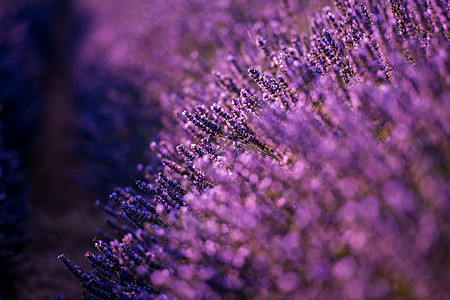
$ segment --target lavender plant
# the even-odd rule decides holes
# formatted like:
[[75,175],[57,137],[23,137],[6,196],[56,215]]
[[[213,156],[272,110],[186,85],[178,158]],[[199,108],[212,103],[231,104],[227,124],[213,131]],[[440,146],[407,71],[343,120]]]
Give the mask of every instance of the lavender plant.
[[29,172],[29,158],[39,125],[39,119],[41,95],[36,79],[39,74],[40,58],[33,49],[31,41],[27,37],[27,27],[33,16],[27,11],[23,3],[0,3],[0,25],[2,29],[0,33],[0,130],[0,299],[14,296],[14,285],[18,277],[17,267],[26,261],[24,250],[25,246],[29,243],[30,233],[27,227],[27,219],[31,211],[29,196],[30,185],[28,180]]
[[[119,184],[126,184],[129,177],[136,177],[136,165],[147,159],[149,155],[146,151],[146,144],[149,138],[157,129],[159,124],[158,115],[158,103],[146,102],[142,86],[138,85],[133,76],[138,70],[121,70],[121,75],[114,74],[110,70],[101,70],[101,63],[92,66],[86,67],[88,75],[82,76],[78,87],[78,95],[76,104],[77,120],[73,133],[77,141],[77,148],[73,149],[74,157],[78,157],[82,162],[82,167],[74,176],[84,189],[94,191],[98,194],[103,194],[103,190],[110,190]],[[121,169],[121,172],[116,172],[117,168]]]
[[[161,133],[159,142],[150,143],[150,148],[158,154],[163,166],[159,171],[143,167],[144,178],[135,182],[140,193],[131,188],[118,189],[109,197],[119,210],[108,204],[100,206],[109,214],[109,224],[123,239],[110,241],[96,240],[95,245],[101,254],[86,253],[94,269],[90,273],[82,270],[63,255],[59,257],[83,285],[85,299],[147,298],[170,299],[381,299],[440,299],[449,294],[449,198],[450,139],[448,5],[440,1],[421,2],[417,1],[335,1],[335,8],[326,7],[311,19],[309,33],[301,34],[288,1],[275,16],[247,25],[251,41],[217,51],[218,59],[206,69],[218,70],[185,85],[181,93],[164,95],[161,107],[176,114],[164,121],[168,129]],[[220,59],[227,50],[230,54],[226,60]]]
[[29,213],[30,208],[25,186],[26,186],[22,164],[17,154],[12,151],[5,150],[3,136],[0,140],[0,238],[0,296],[8,295],[9,286],[14,278],[14,267],[20,263],[23,259],[19,254],[28,241],[28,237],[25,220]]

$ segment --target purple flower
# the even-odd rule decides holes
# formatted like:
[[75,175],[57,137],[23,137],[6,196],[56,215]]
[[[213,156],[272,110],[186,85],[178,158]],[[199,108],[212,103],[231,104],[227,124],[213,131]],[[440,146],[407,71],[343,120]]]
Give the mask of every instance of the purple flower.
[[[256,44],[235,41],[217,50],[217,56],[208,65],[220,72],[203,74],[194,81],[186,81],[181,93],[163,96],[161,106],[174,114],[165,121],[168,127],[151,147],[165,164],[160,172],[147,172],[144,177],[153,183],[139,181],[138,186],[149,194],[138,198],[132,190],[112,194],[112,199],[124,212],[130,231],[121,241],[110,240],[107,250],[100,248],[102,258],[90,255],[94,267],[93,274],[100,273],[105,277],[94,278],[96,285],[86,287],[88,293],[99,296],[110,291],[108,283],[115,282],[114,297],[153,293],[161,298],[198,299],[315,298],[441,298],[448,293],[448,244],[450,144],[450,106],[448,96],[448,37],[444,31],[447,8],[437,1],[430,3],[425,14],[423,6],[412,1],[399,1],[364,3],[336,1],[336,9],[326,8],[311,20],[309,37],[297,34],[291,6],[261,10],[261,21],[249,25],[249,34],[256,36]],[[113,264],[124,268],[134,281],[124,280],[122,273],[111,274]],[[240,32],[239,17],[231,13],[230,32]],[[221,59],[224,51],[232,53],[232,60]],[[99,290],[99,284],[104,282],[106,288]],[[248,74],[243,73],[244,64],[248,69]]]

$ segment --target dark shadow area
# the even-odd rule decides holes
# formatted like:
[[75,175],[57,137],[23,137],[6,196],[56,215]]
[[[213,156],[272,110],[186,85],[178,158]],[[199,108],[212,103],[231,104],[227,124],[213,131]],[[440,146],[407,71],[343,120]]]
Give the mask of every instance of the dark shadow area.
[[65,299],[80,299],[82,288],[57,258],[58,254],[65,253],[84,267],[89,268],[84,256],[85,251],[94,249],[91,240],[95,235],[95,228],[103,227],[104,217],[95,206],[95,199],[105,199],[114,186],[132,184],[132,180],[137,177],[136,165],[144,160],[148,141],[158,126],[157,107],[152,106],[153,116],[146,122],[142,122],[149,117],[148,108],[143,108],[143,90],[134,80],[138,72],[134,70],[116,71],[99,61],[94,63],[84,61],[78,51],[92,27],[94,16],[80,10],[75,1],[63,0],[3,2],[0,6],[0,94],[2,134],[1,171],[1,208],[0,236],[2,255],[0,298],[11,299],[54,299],[59,295]]

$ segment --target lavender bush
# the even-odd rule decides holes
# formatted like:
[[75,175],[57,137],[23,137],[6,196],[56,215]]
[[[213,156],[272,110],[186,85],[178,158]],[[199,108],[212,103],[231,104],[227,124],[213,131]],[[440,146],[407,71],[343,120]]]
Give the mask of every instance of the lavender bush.
[[13,284],[18,279],[17,269],[26,259],[24,252],[25,246],[29,244],[30,234],[26,224],[31,210],[29,195],[30,185],[28,181],[29,171],[29,158],[39,125],[38,118],[41,108],[40,104],[41,96],[36,79],[39,73],[40,57],[32,48],[31,41],[27,39],[27,23],[34,17],[23,7],[22,3],[0,3],[0,59],[0,210],[0,298],[7,298],[14,289]]
[[18,265],[23,259],[21,252],[28,241],[28,235],[26,227],[26,218],[29,213],[29,201],[26,189],[26,183],[22,163],[18,155],[13,151],[7,151],[5,148],[4,137],[0,135],[0,250],[0,296],[6,295],[12,281],[14,280],[14,267]]
[[182,91],[162,96],[161,107],[175,114],[164,119],[166,128],[149,147],[159,155],[162,165],[161,169],[143,168],[143,179],[135,181],[139,192],[132,188],[118,188],[111,195],[109,204],[99,204],[108,215],[108,224],[124,239],[94,240],[99,253],[85,253],[93,268],[90,273],[82,270],[61,254],[61,259],[84,287],[84,299],[148,298],[211,299],[442,299],[449,294],[449,256],[450,136],[448,4],[437,0],[424,3],[419,1],[335,1],[335,7],[326,7],[312,17],[308,33],[303,33],[295,16],[296,8],[286,1],[272,14],[255,17],[247,27],[250,40],[227,44],[217,51],[217,59],[205,66],[205,73],[186,81]]

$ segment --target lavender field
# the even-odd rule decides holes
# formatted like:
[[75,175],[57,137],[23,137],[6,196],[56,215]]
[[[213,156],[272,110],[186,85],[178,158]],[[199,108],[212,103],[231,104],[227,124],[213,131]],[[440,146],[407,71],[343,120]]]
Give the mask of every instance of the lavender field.
[[449,6],[446,1],[390,0],[325,1],[164,0],[100,1],[39,0],[0,3],[0,127],[0,299],[447,299],[450,293],[450,109]]

